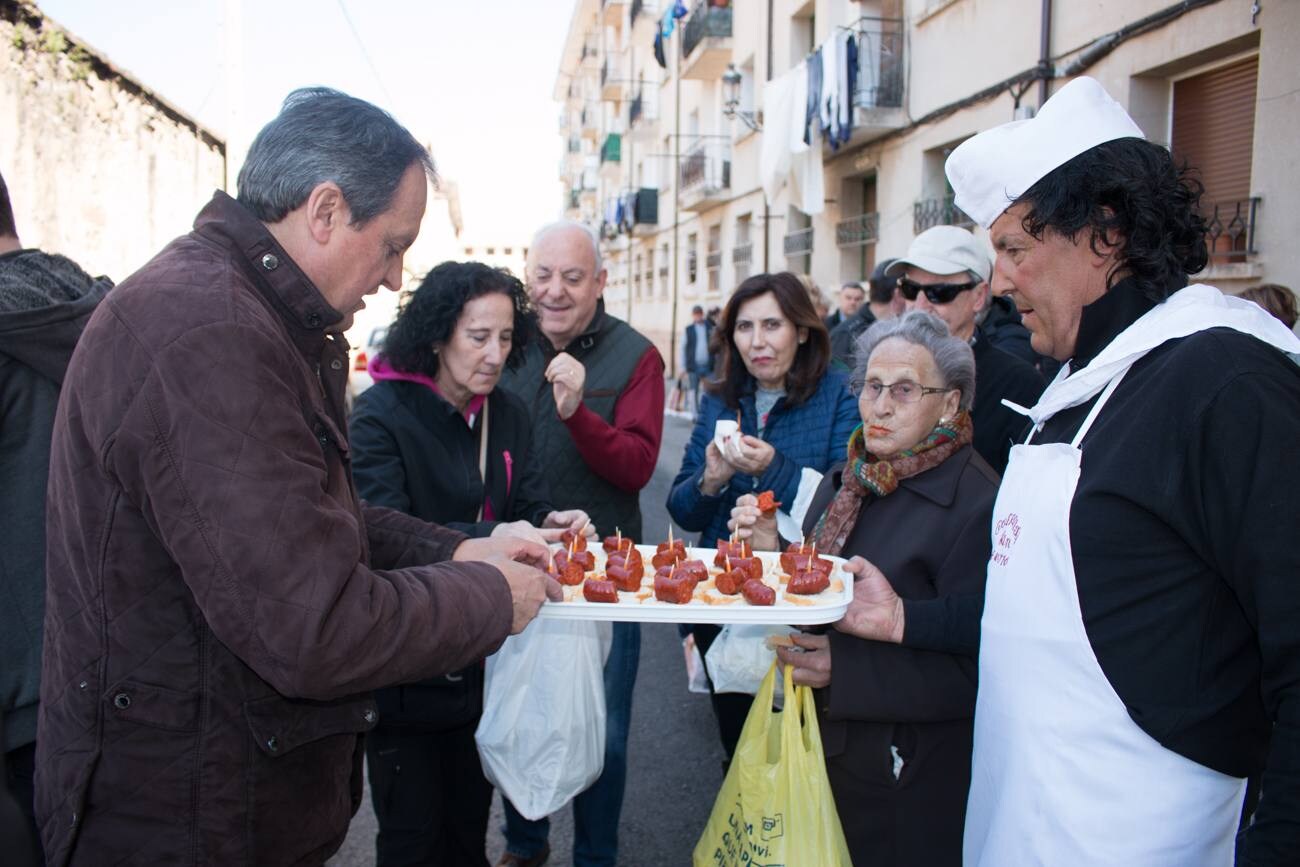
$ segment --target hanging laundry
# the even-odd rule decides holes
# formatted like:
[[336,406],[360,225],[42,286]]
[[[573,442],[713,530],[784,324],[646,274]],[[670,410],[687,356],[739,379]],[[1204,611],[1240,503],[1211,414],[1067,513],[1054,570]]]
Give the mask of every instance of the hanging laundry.
[[817,48],[809,55],[805,62],[808,68],[808,81],[806,111],[803,138],[804,144],[810,144],[813,127],[824,127],[820,120],[823,83],[823,59],[821,49]]
[[823,63],[819,65],[817,72],[820,80],[819,92],[820,98],[818,103],[820,127],[824,137],[835,148],[837,143],[839,129],[838,114],[838,104],[840,88],[839,68],[842,59],[838,47],[838,35],[841,31],[837,29],[817,50],[823,53]]
[[790,183],[793,203],[802,211],[810,215],[820,213],[824,207],[824,185],[820,141],[816,134],[808,144],[803,139],[808,117],[808,65],[802,62],[783,75],[766,83],[763,94],[764,126],[759,158],[760,179],[768,204],[774,203],[781,186]]
[[659,31],[664,40],[668,39],[675,30],[677,18],[675,14],[675,8],[668,8],[665,12],[660,21]]
[[846,37],[844,56],[845,84],[841,98],[841,143],[847,142],[851,132],[855,96],[858,74],[858,41],[854,34],[848,33]]
[[630,233],[637,221],[638,213],[637,215],[638,194],[634,191],[630,191],[625,194],[624,199],[625,210],[624,213],[624,228],[626,232]]
[[663,69],[667,69],[666,59],[664,51],[664,37],[661,30],[657,29],[654,37],[653,48],[653,54],[656,61]]

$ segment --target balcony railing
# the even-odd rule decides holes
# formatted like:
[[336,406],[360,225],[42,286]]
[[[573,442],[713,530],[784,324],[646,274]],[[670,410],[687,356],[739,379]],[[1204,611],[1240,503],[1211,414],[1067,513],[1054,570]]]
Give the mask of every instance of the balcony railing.
[[746,264],[752,262],[753,252],[753,246],[752,242],[748,242],[733,246],[732,255],[732,260],[733,264]]
[[836,226],[836,238],[837,246],[843,247],[861,246],[878,241],[878,211],[855,216],[839,222]]
[[650,121],[655,119],[654,104],[649,93],[643,84],[637,91],[629,106],[629,128],[633,127],[640,121]]
[[600,155],[600,161],[602,164],[607,163],[616,163],[620,162],[621,156],[621,136],[617,133],[611,133],[606,138],[601,148]]
[[1257,253],[1255,246],[1256,217],[1259,198],[1251,198],[1244,200],[1201,204],[1207,225],[1207,244],[1212,259],[1219,263],[1240,262]]
[[788,257],[792,257],[809,255],[813,252],[814,229],[810,227],[805,229],[797,230],[786,234],[783,239],[783,246],[784,254]]
[[658,190],[654,188],[626,189],[614,199],[607,200],[602,210],[606,217],[601,226],[602,235],[608,239],[614,239],[617,235],[632,233],[637,226],[655,226],[658,222]]
[[867,109],[901,107],[903,103],[905,26],[903,19],[863,17],[857,23],[859,68],[854,93],[854,104]]
[[722,261],[722,252],[719,250],[709,250],[706,257],[706,269],[711,270],[716,270],[720,269]]
[[711,136],[698,139],[686,152],[682,157],[679,176],[680,188],[683,194],[699,190],[708,193],[730,188],[730,140],[722,136]]
[[570,137],[567,141],[567,152],[571,154],[581,153],[581,139],[578,137]]
[[685,24],[682,40],[682,57],[687,58],[702,40],[710,37],[719,38],[728,38],[732,36],[732,9],[729,2],[724,5],[717,5],[716,0],[698,0]]
[[914,234],[918,234],[936,225],[953,225],[969,229],[974,227],[974,220],[955,206],[953,196],[920,200],[914,203]]

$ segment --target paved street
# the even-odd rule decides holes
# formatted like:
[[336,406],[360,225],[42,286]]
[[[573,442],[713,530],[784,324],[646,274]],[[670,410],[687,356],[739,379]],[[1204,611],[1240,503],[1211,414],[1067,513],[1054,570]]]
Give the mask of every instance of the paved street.
[[[690,864],[690,856],[721,783],[721,751],[708,698],[687,692],[684,659],[675,624],[646,624],[644,628],[630,739],[627,793],[620,826],[620,864],[629,867],[673,867]],[[663,505],[690,432],[690,422],[672,416],[665,421],[664,441],[654,479],[642,494],[646,543],[665,539],[669,521]],[[359,867],[373,863],[374,820],[368,800],[354,820],[346,844],[329,864],[333,867]],[[553,818],[551,837],[553,853],[550,863],[559,867],[572,863],[572,813],[567,809]],[[502,850],[500,799],[496,797],[488,840],[489,859],[494,862]]]

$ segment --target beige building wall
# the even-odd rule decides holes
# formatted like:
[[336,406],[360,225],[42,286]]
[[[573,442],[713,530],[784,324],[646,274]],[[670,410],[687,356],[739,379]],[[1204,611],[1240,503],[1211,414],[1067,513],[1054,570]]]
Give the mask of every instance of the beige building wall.
[[198,210],[226,183],[225,143],[111,64],[29,5],[1,4],[0,9],[0,169],[9,187],[22,243],[69,256],[93,274],[105,274],[120,281],[142,265],[173,238],[188,231]]
[[[586,167],[612,131],[625,136],[622,164],[598,163],[599,190],[574,196],[587,204],[565,212],[601,228],[603,203],[618,191],[650,185],[658,190],[656,223],[608,233],[603,245],[610,272],[607,306],[656,341],[667,358],[694,305],[720,306],[742,277],[764,269],[806,272],[830,297],[842,281],[864,277],[873,261],[902,254],[916,233],[934,220],[962,221],[950,205],[943,163],[949,150],[973,134],[1016,117],[1039,105],[1040,1],[1012,0],[732,0],[730,36],[703,40],[690,56],[681,58],[682,19],[666,46],[668,70],[659,70],[648,51],[665,4],[646,3],[636,21],[627,19],[631,4],[580,0],[576,6],[556,90],[570,119],[596,99],[602,110],[587,113],[599,129],[570,125],[561,133],[595,143],[571,163]],[[1300,161],[1294,144],[1300,133],[1300,3],[1275,1],[1256,13],[1250,0],[1222,0],[1173,17],[1133,36],[1133,24],[1170,8],[1168,0],[1053,0],[1049,42],[1050,94],[1076,73],[1094,76],[1128,109],[1152,141],[1169,143],[1173,82],[1234,58],[1260,56],[1250,195],[1258,197],[1253,252],[1240,261],[1215,263],[1197,278],[1235,292],[1264,280],[1300,287],[1300,209]],[[812,253],[807,257],[786,257],[783,243],[798,227],[787,187],[766,203],[760,189],[758,160],[763,134],[723,114],[726,92],[720,79],[728,61],[743,74],[739,109],[761,114],[767,70],[770,4],[772,77],[788,71],[841,26],[877,33],[896,26],[901,34],[902,104],[857,109],[851,142],[837,151],[823,146],[825,201],[822,213],[811,217]],[[698,206],[699,195],[680,188],[698,136],[714,136],[728,158],[729,184]],[[629,126],[630,92],[599,85],[603,52],[612,52],[637,90],[655,93],[655,117]],[[845,243],[844,226],[871,225],[870,244]],[[585,43],[598,53],[584,75],[579,47]],[[863,198],[865,183],[874,181],[875,208],[868,214]],[[571,168],[562,175],[578,191],[582,175]],[[711,13],[692,3],[692,15]]]

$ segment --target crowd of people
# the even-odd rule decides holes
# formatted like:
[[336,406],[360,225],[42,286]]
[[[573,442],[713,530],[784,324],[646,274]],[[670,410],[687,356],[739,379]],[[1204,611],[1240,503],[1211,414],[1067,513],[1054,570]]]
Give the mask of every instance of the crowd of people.
[[[642,536],[640,493],[654,473],[665,423],[665,362],[651,341],[604,309],[601,249],[589,227],[566,220],[541,227],[530,246],[524,280],[475,261],[437,265],[407,298],[368,369],[375,383],[348,406],[346,329],[372,292],[401,285],[403,255],[417,236],[434,167],[427,150],[381,109],[331,89],[296,90],[250,146],[234,199],[218,191],[183,235],[116,287],[62,257],[22,247],[4,181],[0,179],[0,551],[0,690],[4,772],[0,832],[6,864],[320,864],[340,847],[369,777],[378,864],[483,865],[491,793],[473,738],[483,707],[483,660],[561,593],[543,567],[562,534]],[[854,601],[834,628],[797,631],[776,658],[815,693],[830,786],[852,858],[862,865],[1286,865],[1300,848],[1300,554],[1291,543],[1300,475],[1286,433],[1300,428],[1300,342],[1291,290],[1260,285],[1244,301],[1188,280],[1208,262],[1198,184],[1090,78],[1066,84],[1034,118],[985,131],[955,149],[946,168],[959,206],[989,234],[938,225],[841,292],[831,316],[796,274],[755,274],[734,287],[721,311],[694,309],[681,341],[694,425],[665,506],[705,548],[730,535],[768,551],[805,539],[848,562]],[[575,865],[615,865],[641,627],[617,622],[604,666],[605,740],[601,775],[573,800]],[[525,818],[506,798],[502,867],[536,867],[550,858],[549,820]],[[711,693],[723,752],[731,759],[752,701],[749,695]],[[686,627],[706,652],[719,627]],[[713,436],[719,421],[737,425],[725,452]],[[763,512],[757,494],[770,491],[781,508]]]

